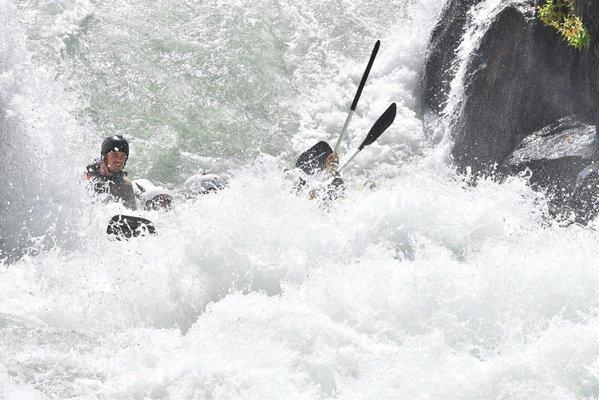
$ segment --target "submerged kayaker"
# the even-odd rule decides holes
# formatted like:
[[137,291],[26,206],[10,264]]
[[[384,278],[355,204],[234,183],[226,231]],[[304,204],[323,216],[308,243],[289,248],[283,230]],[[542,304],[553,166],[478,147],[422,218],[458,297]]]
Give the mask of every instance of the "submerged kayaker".
[[296,163],[295,167],[307,174],[303,177],[299,177],[296,187],[298,192],[303,190],[309,186],[308,195],[310,199],[320,198],[327,199],[334,199],[338,197],[342,194],[344,187],[344,183],[338,172],[339,164],[339,160],[338,156],[332,149],[328,143],[321,141],[316,144],[305,152],[301,154]]
[[93,190],[97,193],[110,195],[116,201],[120,201],[125,207],[136,210],[136,203],[131,180],[127,177],[127,173],[124,169],[126,163],[129,155],[129,144],[124,137],[120,135],[116,135],[105,138],[101,147],[101,158],[86,167],[85,179],[89,181]]

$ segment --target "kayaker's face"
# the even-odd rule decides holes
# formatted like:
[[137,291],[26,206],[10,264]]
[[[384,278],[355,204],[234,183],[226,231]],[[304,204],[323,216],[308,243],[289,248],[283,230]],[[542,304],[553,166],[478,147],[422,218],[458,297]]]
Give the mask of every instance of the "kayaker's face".
[[106,157],[106,163],[108,167],[111,172],[118,172],[122,170],[125,164],[126,158],[127,160],[127,156],[124,152],[118,151],[113,151],[108,153]]

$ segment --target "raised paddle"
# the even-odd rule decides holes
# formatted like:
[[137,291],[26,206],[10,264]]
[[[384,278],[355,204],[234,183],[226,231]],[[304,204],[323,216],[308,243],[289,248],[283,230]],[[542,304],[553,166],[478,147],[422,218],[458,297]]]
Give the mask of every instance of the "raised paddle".
[[388,108],[378,119],[372,127],[364,140],[358,148],[358,149],[339,170],[340,171],[352,161],[363,148],[375,142],[385,131],[393,122],[395,118],[396,114],[396,104],[392,103]]
[[363,75],[356,94],[352,103],[347,117],[343,127],[340,135],[334,149],[335,154],[339,152],[340,145],[345,138],[350,121],[356,109],[358,102],[367,79],[374,61],[378,52],[380,45],[380,40],[377,40],[371,55],[365,71]]

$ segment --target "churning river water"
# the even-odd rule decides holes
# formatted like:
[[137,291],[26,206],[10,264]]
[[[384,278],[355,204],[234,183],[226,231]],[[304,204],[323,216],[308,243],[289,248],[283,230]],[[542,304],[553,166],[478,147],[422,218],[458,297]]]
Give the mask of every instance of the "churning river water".
[[[547,199],[528,188],[524,176],[470,186],[452,170],[447,153],[451,138],[426,134],[419,113],[419,81],[429,36],[444,2],[440,0],[229,0],[112,0],[0,0],[0,363],[0,399],[488,399],[599,399],[599,237],[595,231],[578,227],[562,228],[547,218]],[[128,241],[109,240],[103,231],[110,216],[124,211],[117,205],[92,202],[81,179],[84,166],[96,157],[103,137],[120,132],[131,141],[130,176],[148,178],[175,191],[188,176],[205,170],[228,176],[229,186],[220,193],[189,200],[178,198],[172,212],[137,212],[155,222],[159,235]],[[335,143],[375,40],[383,42],[348,133],[354,147],[392,101],[399,105],[395,124],[343,172],[349,186],[343,199],[327,206],[294,194],[284,172],[301,152],[320,139]],[[501,2],[486,0],[472,15],[472,34],[465,37],[459,60],[475,50],[477,33]],[[452,85],[451,107],[459,108],[460,82]]]

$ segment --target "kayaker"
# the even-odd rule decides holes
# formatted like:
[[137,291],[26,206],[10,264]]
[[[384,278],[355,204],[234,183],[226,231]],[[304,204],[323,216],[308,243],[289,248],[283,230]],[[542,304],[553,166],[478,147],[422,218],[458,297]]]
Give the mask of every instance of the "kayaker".
[[124,137],[120,135],[116,135],[105,138],[101,147],[101,158],[86,167],[85,179],[89,181],[94,192],[101,194],[108,194],[116,201],[122,202],[125,207],[135,210],[136,208],[135,198],[131,180],[127,177],[127,173],[124,169],[129,155],[129,144]]
[[296,187],[297,191],[302,191],[309,186],[308,197],[311,199],[319,198],[328,199],[334,199],[338,197],[342,194],[344,187],[344,183],[338,173],[339,163],[338,155],[334,153],[329,144],[323,141],[320,141],[305,152],[301,154],[296,163],[295,167],[307,175],[303,177],[299,177]]

